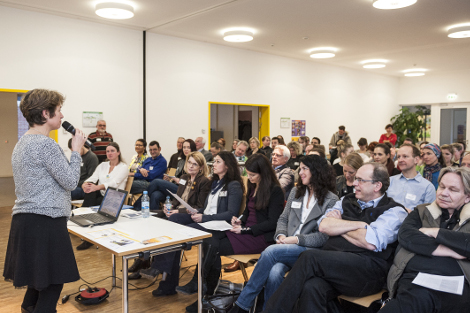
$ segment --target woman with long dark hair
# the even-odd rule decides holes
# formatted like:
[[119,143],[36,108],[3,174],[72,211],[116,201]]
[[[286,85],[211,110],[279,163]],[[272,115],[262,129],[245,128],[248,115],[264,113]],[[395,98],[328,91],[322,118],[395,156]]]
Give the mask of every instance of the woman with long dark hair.
[[[204,240],[204,277],[206,281],[206,287],[205,293],[209,295],[213,293],[216,287],[221,270],[221,261],[220,256],[235,254],[251,254],[260,253],[267,248],[270,244],[274,243],[274,235],[279,217],[283,211],[284,195],[273,169],[268,159],[263,154],[254,154],[246,161],[245,166],[248,177],[248,187],[246,207],[240,220],[235,213],[231,218],[232,229],[224,232],[214,232],[212,237]],[[186,308],[188,312],[196,312],[197,308],[197,301]]]
[[389,176],[393,176],[402,173],[395,167],[394,163],[391,158],[391,153],[390,146],[386,144],[382,143],[380,143],[375,146],[373,155],[374,161],[383,164],[387,169]]
[[316,155],[309,155],[301,159],[299,179],[296,186],[292,189],[284,210],[278,221],[275,236],[276,244],[268,247],[262,254],[247,284],[240,295],[230,313],[248,312],[254,304],[255,299],[264,286],[265,290],[264,297],[266,302],[282,282],[287,271],[291,269],[300,254],[308,248],[320,248],[329,237],[318,231],[317,220],[330,208],[334,206],[338,198],[335,194],[335,172],[323,157]]
[[135,143],[135,150],[137,154],[133,156],[129,165],[129,172],[134,173],[141,167],[143,163],[149,156],[146,149],[147,145],[147,143],[145,139],[137,139]]

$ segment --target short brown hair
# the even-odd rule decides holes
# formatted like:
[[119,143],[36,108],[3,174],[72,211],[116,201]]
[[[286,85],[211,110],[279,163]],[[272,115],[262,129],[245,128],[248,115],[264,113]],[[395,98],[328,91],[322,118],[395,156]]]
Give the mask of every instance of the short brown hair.
[[417,157],[421,154],[419,149],[414,145],[412,144],[405,143],[401,145],[400,148],[405,147],[410,147],[412,150],[412,155],[413,157]]
[[22,113],[31,128],[35,125],[41,125],[45,124],[46,120],[42,113],[45,109],[48,111],[51,118],[55,116],[55,113],[57,106],[61,106],[65,100],[65,96],[60,93],[59,92],[45,89],[34,89],[27,92],[23,97],[20,104],[20,109]]
[[343,164],[345,164],[355,169],[356,171],[364,164],[363,159],[358,153],[354,152],[352,152],[347,156],[343,162]]

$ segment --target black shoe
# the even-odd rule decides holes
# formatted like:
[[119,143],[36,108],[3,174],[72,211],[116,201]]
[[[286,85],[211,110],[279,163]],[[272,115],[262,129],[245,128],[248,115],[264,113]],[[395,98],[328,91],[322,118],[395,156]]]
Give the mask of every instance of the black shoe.
[[197,313],[198,311],[198,301],[196,300],[195,302],[190,305],[186,307],[186,311],[190,313]]
[[140,270],[140,275],[144,278],[151,279],[155,279],[160,273],[161,272],[157,269],[151,268],[145,269]]
[[191,280],[190,282],[183,286],[178,286],[176,287],[176,291],[183,294],[190,295],[194,294],[198,292],[198,283],[197,279],[195,280]]
[[36,306],[30,306],[26,308],[25,309],[22,305],[21,307],[21,313],[32,313],[34,311],[35,307]]
[[89,242],[84,240],[80,245],[75,248],[78,250],[85,250],[93,246],[93,244]]
[[133,273],[129,275],[128,274],[128,279],[130,280],[134,280],[142,278],[141,274],[139,272],[135,272]]
[[226,313],[249,313],[249,311],[247,311],[241,308],[235,303],[234,303],[233,307]]
[[128,268],[128,272],[138,272],[142,269],[148,268],[150,266],[150,262],[149,260],[145,261],[139,258],[135,258],[137,259],[134,259],[134,262],[131,267]]
[[168,295],[172,295],[176,294],[176,291],[168,293],[162,291],[162,290],[157,288],[157,289],[152,291],[152,295],[156,297],[164,296]]

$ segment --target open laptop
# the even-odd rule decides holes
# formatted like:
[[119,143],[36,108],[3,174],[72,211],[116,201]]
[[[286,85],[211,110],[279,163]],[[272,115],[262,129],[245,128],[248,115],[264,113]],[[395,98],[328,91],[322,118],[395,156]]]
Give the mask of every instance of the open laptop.
[[110,224],[116,222],[118,218],[128,193],[127,191],[114,188],[108,187],[102,202],[99,208],[97,213],[92,213],[72,216],[69,220],[83,227],[99,225],[106,224]]

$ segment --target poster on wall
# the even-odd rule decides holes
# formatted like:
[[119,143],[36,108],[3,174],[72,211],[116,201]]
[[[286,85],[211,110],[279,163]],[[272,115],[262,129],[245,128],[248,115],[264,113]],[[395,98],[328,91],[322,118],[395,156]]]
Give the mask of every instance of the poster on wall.
[[291,134],[293,138],[291,139],[297,141],[299,136],[305,136],[306,134],[306,120],[292,120],[292,134]]
[[98,121],[103,119],[103,112],[99,112],[83,111],[82,120],[82,127],[96,127],[96,125]]

